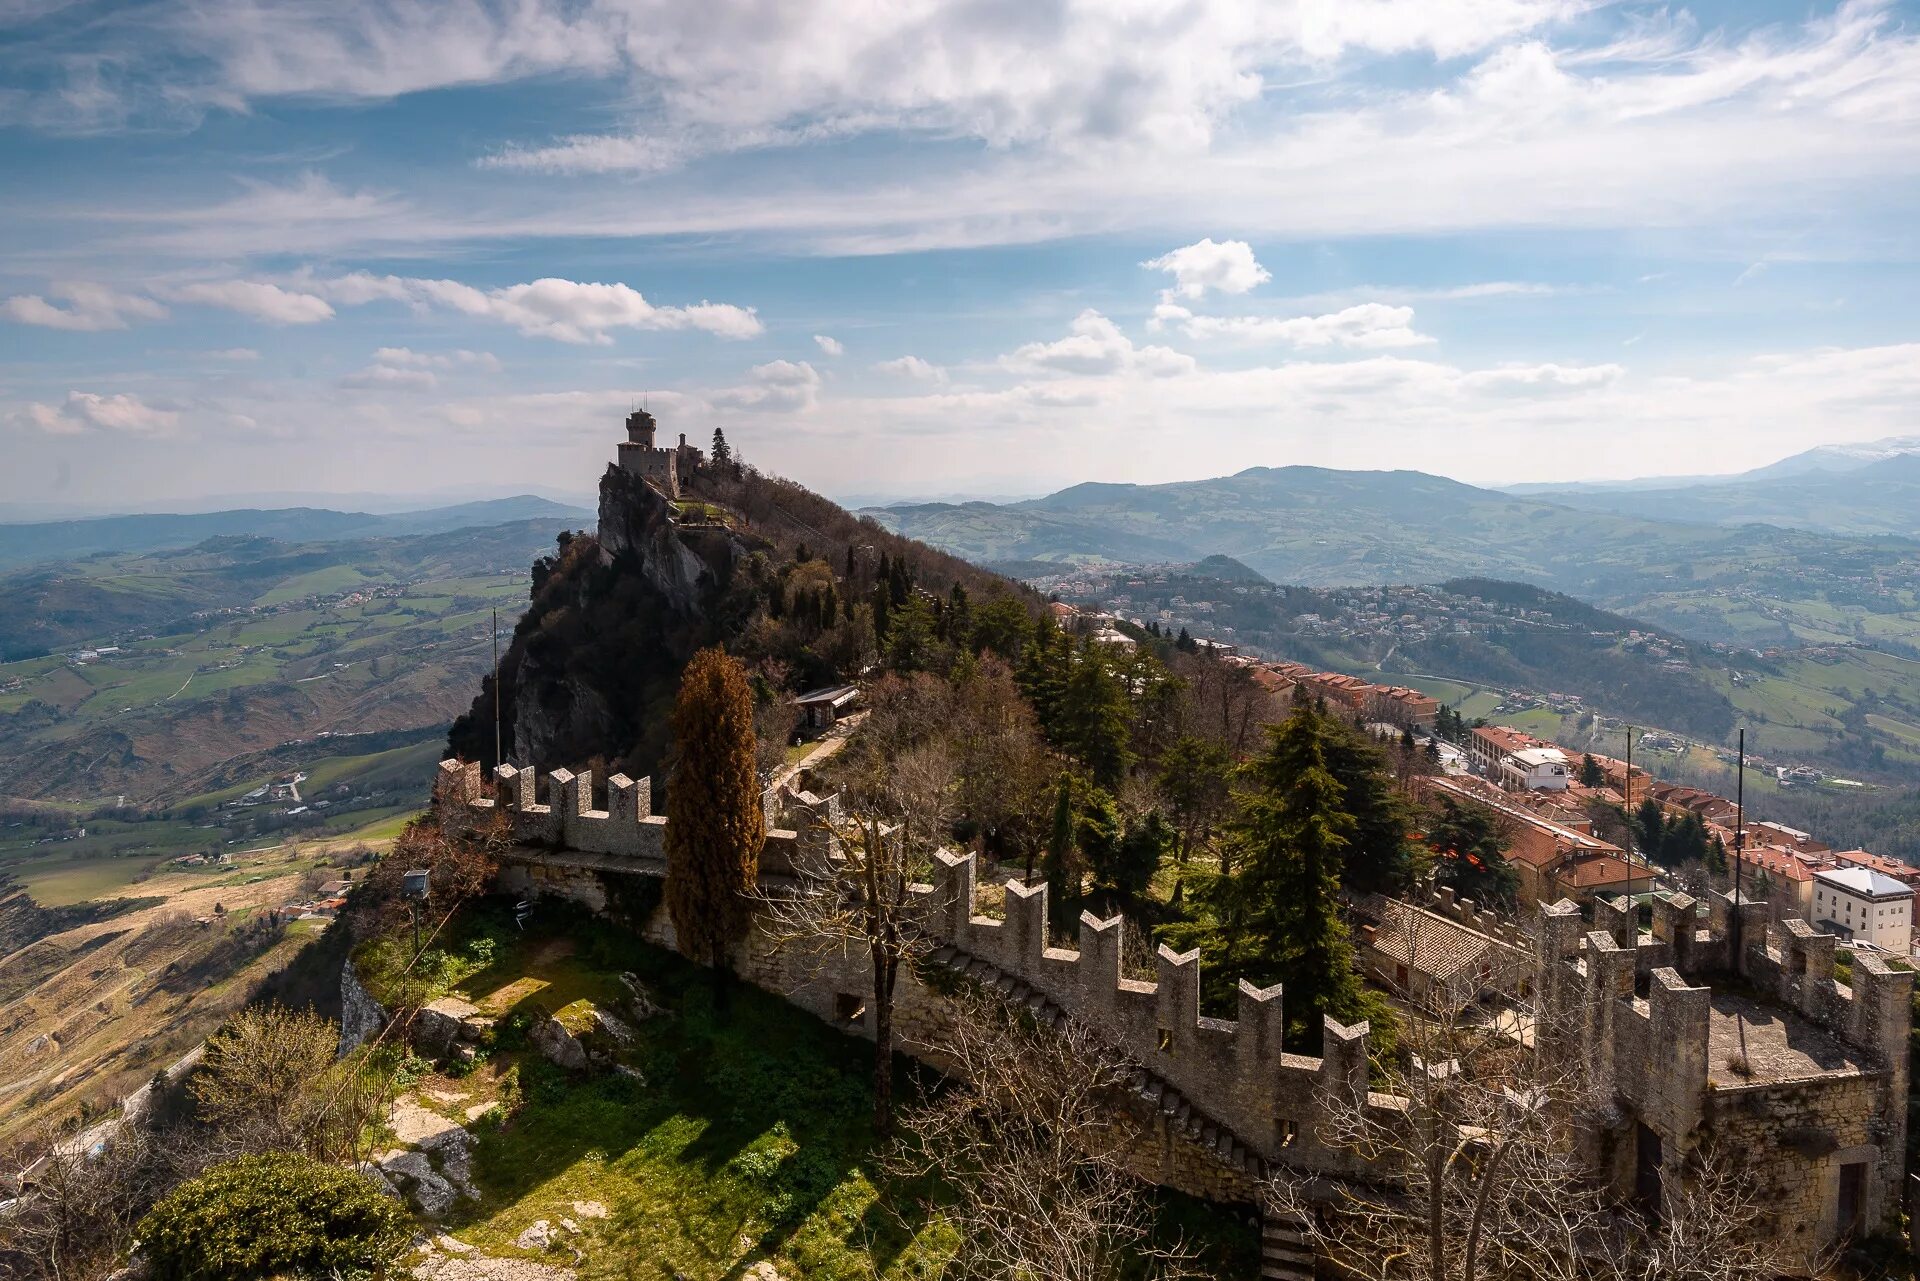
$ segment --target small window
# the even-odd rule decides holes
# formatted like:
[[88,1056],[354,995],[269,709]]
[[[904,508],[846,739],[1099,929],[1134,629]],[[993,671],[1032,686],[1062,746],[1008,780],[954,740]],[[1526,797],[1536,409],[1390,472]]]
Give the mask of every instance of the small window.
[[864,999],[855,993],[840,993],[835,996],[834,1010],[836,1022],[848,1023],[857,1022],[864,1018],[865,1010]]
[[1173,1044],[1173,1035],[1171,1029],[1159,1028],[1157,1034],[1157,1049],[1163,1053],[1170,1052]]
[[1292,1146],[1297,1138],[1298,1134],[1298,1127],[1294,1122],[1286,1119],[1276,1119],[1276,1137],[1278,1146],[1284,1148]]

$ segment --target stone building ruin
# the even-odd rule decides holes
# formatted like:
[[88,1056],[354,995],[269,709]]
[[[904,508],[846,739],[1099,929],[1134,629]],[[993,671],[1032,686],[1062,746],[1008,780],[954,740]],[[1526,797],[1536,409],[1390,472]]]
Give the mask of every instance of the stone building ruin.
[[[1590,925],[1568,900],[1545,906],[1531,937],[1447,894],[1424,908],[1484,934],[1499,949],[1529,948],[1538,961],[1542,1026],[1591,1067],[1611,1097],[1610,1122],[1581,1138],[1596,1173],[1624,1203],[1658,1186],[1660,1170],[1712,1140],[1745,1154],[1772,1212],[1771,1231],[1798,1258],[1854,1232],[1897,1227],[1904,1178],[1912,969],[1869,954],[1856,957],[1850,986],[1834,981],[1834,939],[1797,920],[1769,924],[1765,905],[1675,894],[1654,897],[1651,934],[1639,933],[1637,911],[1625,900],[1597,901]],[[977,912],[975,855],[938,853],[931,884],[913,887],[932,962],[968,976],[1047,1017],[1084,1021],[1137,1064],[1135,1110],[1143,1128],[1135,1165],[1144,1177],[1219,1201],[1259,1203],[1264,1177],[1277,1168],[1368,1182],[1369,1171],[1352,1152],[1321,1143],[1318,1122],[1335,1098],[1358,1103],[1390,1125],[1409,1101],[1368,1090],[1369,1027],[1327,1021],[1321,1058],[1284,1050],[1284,992],[1241,982],[1233,1020],[1201,1015],[1199,955],[1158,948],[1153,982],[1122,972],[1122,919],[1081,914],[1075,948],[1054,947],[1048,932],[1047,885],[1006,882],[1003,918]],[[535,771],[502,765],[496,777],[517,845],[501,864],[500,887],[511,894],[563,896],[604,912],[616,893],[609,878],[665,875],[665,819],[652,814],[650,780],[608,779],[606,810],[595,809],[591,775],[554,770],[541,797]],[[872,1034],[865,953],[796,956],[757,927],[735,952],[738,973],[849,1032]],[[798,859],[828,854],[826,830],[807,811],[838,812],[836,799],[771,794],[762,881],[792,880]],[[489,815],[496,809],[476,764],[446,761],[437,790],[443,813]],[[895,1020],[904,1035],[940,1015],[944,1000],[910,969],[902,972]],[[673,944],[665,911],[655,911],[640,929],[653,942]],[[1277,1275],[1310,1276],[1311,1260],[1298,1260]]]

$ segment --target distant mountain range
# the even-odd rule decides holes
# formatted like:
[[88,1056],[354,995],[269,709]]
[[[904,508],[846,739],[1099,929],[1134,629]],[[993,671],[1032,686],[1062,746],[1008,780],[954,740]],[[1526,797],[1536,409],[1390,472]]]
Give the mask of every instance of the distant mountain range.
[[1913,448],[1869,454],[1870,446],[1824,447],[1733,478],[1635,482],[1631,489],[1592,486],[1527,486],[1523,495],[1583,509],[1677,521],[1723,525],[1765,524],[1839,534],[1920,537],[1920,438],[1902,439]]
[[[1871,638],[1905,645],[1920,638],[1920,601],[1913,594],[1920,542],[1852,537],[1770,526],[1730,527],[1590,509],[1567,499],[1497,492],[1418,472],[1350,472],[1307,467],[1253,468],[1228,477],[1150,486],[1088,483],[1020,504],[913,504],[867,511],[887,527],[981,562],[1177,563],[1229,555],[1276,582],[1321,586],[1376,583],[1434,583],[1465,576],[1527,581],[1665,625],[1697,639],[1786,644],[1860,639],[1861,630],[1844,610],[1873,595],[1872,611],[1890,617]],[[1914,626],[1893,628],[1890,618],[1910,614]]]
[[191,547],[218,536],[267,537],[286,543],[324,542],[433,534],[526,521],[577,521],[591,525],[593,512],[531,495],[520,496],[380,515],[318,508],[243,509],[193,514],[143,514],[19,524],[0,524],[0,569],[102,554],[143,553]]

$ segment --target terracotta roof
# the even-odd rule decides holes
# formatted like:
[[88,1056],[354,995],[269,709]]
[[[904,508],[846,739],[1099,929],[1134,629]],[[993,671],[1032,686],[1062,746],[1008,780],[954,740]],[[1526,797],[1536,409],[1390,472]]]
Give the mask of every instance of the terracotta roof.
[[1398,900],[1371,895],[1362,909],[1378,921],[1370,945],[1389,960],[1433,979],[1449,980],[1511,950],[1507,946],[1455,921]]

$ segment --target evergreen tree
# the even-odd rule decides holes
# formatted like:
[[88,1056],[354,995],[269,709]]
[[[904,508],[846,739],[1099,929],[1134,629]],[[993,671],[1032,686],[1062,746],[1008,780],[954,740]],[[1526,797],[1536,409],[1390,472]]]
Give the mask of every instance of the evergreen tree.
[[1062,709],[1068,668],[1071,658],[1071,642],[1060,630],[1049,615],[1043,613],[1033,622],[1030,639],[1023,652],[1016,678],[1021,692],[1033,709],[1037,721],[1048,740],[1058,745],[1061,741]]
[[846,550],[844,576],[850,585],[856,573],[856,554],[855,547],[850,543]]
[[743,667],[717,647],[696,652],[683,673],[672,721],[676,761],[667,796],[665,899],[680,947],[685,956],[723,972],[729,967],[729,946],[745,932],[749,918],[749,894],[756,886],[758,862],[765,837],[765,818],[758,785],[752,690]]
[[1192,653],[1198,651],[1198,646],[1186,628],[1182,626],[1178,634],[1175,644],[1175,648],[1183,652]]
[[1503,856],[1508,844],[1496,814],[1485,806],[1460,803],[1451,797],[1441,796],[1426,837],[1436,856],[1435,874],[1440,884],[1452,887],[1459,895],[1485,907],[1510,909],[1517,899],[1519,876]]
[[927,670],[936,665],[936,651],[938,646],[936,619],[927,600],[916,593],[908,597],[893,613],[888,641],[888,664],[897,672],[906,673]]
[[1230,797],[1229,780],[1232,762],[1225,748],[1208,739],[1189,735],[1175,741],[1160,757],[1160,787],[1180,836],[1181,858],[1190,858],[1195,841],[1203,837],[1225,808]]
[[[1071,776],[1063,773],[1059,779],[1049,834],[1044,850],[1038,879],[1048,883],[1050,916],[1057,922],[1064,919],[1065,904],[1079,899],[1079,880],[1075,856],[1075,827]],[[1035,880],[1030,855],[1026,880],[1030,885]]]
[[1717,834],[1711,837],[1705,860],[1706,870],[1718,877],[1725,877],[1729,869],[1724,842]]
[[1089,768],[1097,785],[1113,789],[1121,783],[1133,758],[1127,690],[1121,680],[1109,669],[1101,656],[1090,643],[1078,653],[1063,687],[1060,710],[1060,742],[1065,749]]
[[1121,817],[1111,795],[1101,788],[1079,788],[1074,826],[1074,841],[1084,866],[1098,885],[1113,887],[1115,870],[1123,837]]
[[1012,663],[1021,660],[1032,633],[1032,623],[1026,610],[1019,600],[1011,596],[999,596],[971,611],[971,632],[966,645],[972,653],[990,652]]
[[1604,771],[1591,753],[1585,753],[1579,766],[1578,781],[1583,786],[1596,788],[1605,785],[1606,779]]
[[1166,854],[1173,846],[1175,833],[1158,809],[1153,809],[1128,828],[1102,878],[1124,902],[1130,903],[1145,895]]
[[1205,889],[1205,911],[1198,920],[1171,925],[1165,933],[1176,946],[1199,947],[1211,1003],[1222,1008],[1242,977],[1264,986],[1278,981],[1287,985],[1289,1042],[1305,1053],[1318,1052],[1324,1015],[1349,1023],[1372,1013],[1353,971],[1351,944],[1338,907],[1341,861],[1352,840],[1354,821],[1345,809],[1341,784],[1328,767],[1329,740],[1335,729],[1323,714],[1304,706],[1280,726],[1269,729],[1269,747],[1245,768],[1244,776],[1252,786],[1230,834],[1241,848],[1236,872],[1215,878]]
[[1324,753],[1327,766],[1341,786],[1345,811],[1353,818],[1353,831],[1343,861],[1343,885],[1357,893],[1403,894],[1411,885],[1416,871],[1413,848],[1408,838],[1415,819],[1410,805],[1395,784],[1386,753],[1365,732],[1332,718],[1326,718]]
[[1668,826],[1663,843],[1663,854],[1668,865],[1682,867],[1705,862],[1710,852],[1709,838],[1704,821],[1698,814],[1690,812]]
[[1648,858],[1664,866],[1670,865],[1666,855],[1667,824],[1663,810],[1654,799],[1646,798],[1637,809],[1634,821],[1634,834],[1642,852]]

